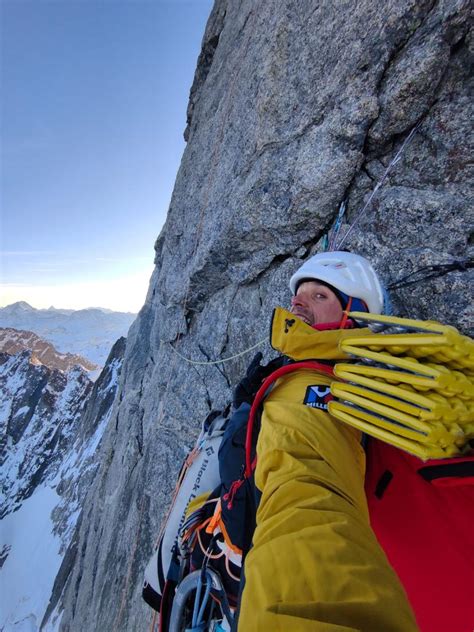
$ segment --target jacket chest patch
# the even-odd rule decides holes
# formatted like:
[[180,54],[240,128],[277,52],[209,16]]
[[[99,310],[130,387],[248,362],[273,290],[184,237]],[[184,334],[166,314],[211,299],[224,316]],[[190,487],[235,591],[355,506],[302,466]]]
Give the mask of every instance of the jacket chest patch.
[[311,407],[316,408],[327,411],[329,401],[333,400],[334,398],[330,391],[330,386],[326,385],[312,385],[307,387],[304,399],[304,404]]

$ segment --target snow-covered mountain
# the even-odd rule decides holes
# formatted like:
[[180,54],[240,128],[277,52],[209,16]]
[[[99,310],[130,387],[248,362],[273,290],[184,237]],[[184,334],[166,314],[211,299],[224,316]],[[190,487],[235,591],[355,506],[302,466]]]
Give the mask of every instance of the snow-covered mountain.
[[79,517],[83,499],[97,468],[96,451],[109,418],[118,383],[126,340],[122,338],[116,342],[96,383],[92,382],[83,368],[77,366],[66,372],[32,361],[32,351],[23,351],[13,356],[0,351],[0,478],[2,482],[0,503],[0,631],[5,632],[28,632],[39,630],[49,604],[47,630],[56,630],[54,590],[60,593],[64,584],[57,580],[58,571],[65,580],[70,569],[71,541]]
[[75,366],[79,366],[88,371],[96,371],[99,367],[88,360],[76,354],[58,352],[52,344],[44,340],[32,332],[8,328],[0,328],[0,352],[4,352],[10,355],[13,355],[23,351],[31,351],[30,363],[38,364],[42,364],[51,369],[56,369],[62,371],[69,371]]
[[102,367],[113,345],[118,338],[127,335],[128,330],[137,315],[132,313],[115,312],[100,308],[94,308],[79,310],[56,309],[52,306],[48,309],[36,309],[23,300],[0,309],[0,327],[31,331],[51,343],[62,353],[77,354]]

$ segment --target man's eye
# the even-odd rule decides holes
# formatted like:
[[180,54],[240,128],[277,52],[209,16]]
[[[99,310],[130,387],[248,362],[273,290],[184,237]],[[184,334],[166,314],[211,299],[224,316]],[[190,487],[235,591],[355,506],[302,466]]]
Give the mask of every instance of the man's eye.
[[314,297],[319,299],[322,298],[326,298],[326,296],[324,294],[318,293],[314,295]]

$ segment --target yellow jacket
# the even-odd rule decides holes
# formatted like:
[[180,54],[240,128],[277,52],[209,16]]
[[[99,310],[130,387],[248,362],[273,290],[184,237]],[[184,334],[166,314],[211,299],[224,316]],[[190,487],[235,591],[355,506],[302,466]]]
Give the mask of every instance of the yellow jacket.
[[[238,626],[239,632],[265,631],[307,632],[345,632],[357,630],[368,632],[413,632],[418,629],[404,591],[370,527],[364,488],[365,454],[360,445],[360,433],[334,419],[324,410],[323,395],[331,380],[328,375],[314,371],[301,370],[279,379],[265,401],[257,449],[256,485],[262,494],[257,514],[257,524],[251,549],[245,560],[245,583]],[[350,332],[342,330],[318,332],[279,307],[275,312],[272,325],[272,346],[294,359],[340,359],[346,356],[338,350],[338,342]]]

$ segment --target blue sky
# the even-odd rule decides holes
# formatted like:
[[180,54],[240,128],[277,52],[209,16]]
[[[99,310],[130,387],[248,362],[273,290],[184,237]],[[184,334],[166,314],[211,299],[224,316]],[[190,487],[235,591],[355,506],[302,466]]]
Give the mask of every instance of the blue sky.
[[153,244],[164,222],[183,148],[187,103],[206,22],[213,4],[212,0],[57,0],[0,0],[1,20],[1,245],[2,256],[0,306],[22,299],[37,307],[61,307],[80,308],[95,305],[137,312],[143,303],[153,265]]

